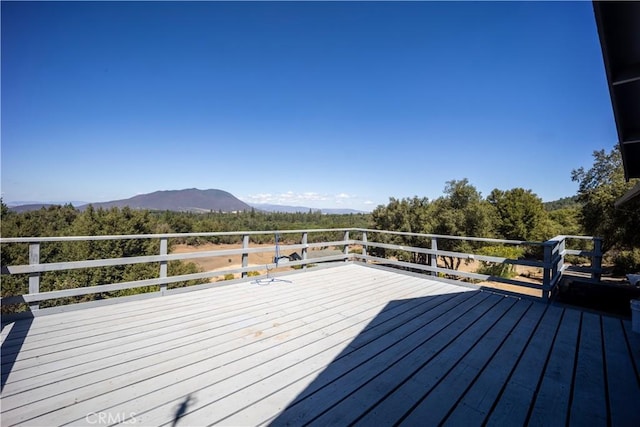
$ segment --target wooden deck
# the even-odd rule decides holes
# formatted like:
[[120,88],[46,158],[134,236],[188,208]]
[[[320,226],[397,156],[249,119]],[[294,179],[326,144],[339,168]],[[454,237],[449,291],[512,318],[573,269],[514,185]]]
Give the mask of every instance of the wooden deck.
[[136,425],[392,425],[586,425],[640,426],[640,335],[632,332],[629,321],[568,308],[354,264],[298,273],[285,277],[292,282],[274,282],[264,286],[248,281],[199,291],[39,317],[10,324],[2,331],[2,425],[109,425],[121,422]]

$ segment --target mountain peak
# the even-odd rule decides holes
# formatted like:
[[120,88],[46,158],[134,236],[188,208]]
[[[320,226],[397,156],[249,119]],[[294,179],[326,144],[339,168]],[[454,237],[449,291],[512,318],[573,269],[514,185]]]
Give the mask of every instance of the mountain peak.
[[[177,211],[204,212],[215,211],[230,212],[248,210],[252,207],[238,199],[230,193],[219,189],[212,189],[202,190],[195,188],[178,190],[161,190],[146,194],[139,194],[130,198],[105,202],[91,203],[94,208],[128,207],[134,209],[164,210]],[[87,205],[79,207],[82,209]]]

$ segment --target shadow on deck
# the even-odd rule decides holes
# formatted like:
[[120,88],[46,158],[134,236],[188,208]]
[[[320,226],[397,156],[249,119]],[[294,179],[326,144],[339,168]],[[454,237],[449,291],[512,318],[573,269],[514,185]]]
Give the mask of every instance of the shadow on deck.
[[562,307],[546,305],[529,300],[500,296],[487,292],[477,291],[390,302],[332,363],[269,424],[276,426],[293,425],[528,425],[640,425],[640,412],[635,409],[640,397],[640,340],[622,320]]

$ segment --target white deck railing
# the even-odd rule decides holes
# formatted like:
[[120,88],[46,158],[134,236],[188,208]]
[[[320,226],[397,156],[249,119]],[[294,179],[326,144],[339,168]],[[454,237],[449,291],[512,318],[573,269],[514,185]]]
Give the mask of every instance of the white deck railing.
[[[73,297],[150,286],[159,286],[159,291],[150,293],[157,296],[214,285],[209,283],[176,289],[167,289],[168,284],[198,279],[209,279],[226,274],[239,274],[243,277],[257,268],[248,264],[249,254],[300,251],[301,260],[287,262],[284,266],[273,262],[265,264],[266,269],[299,266],[303,268],[325,262],[348,261],[382,264],[429,273],[436,278],[442,276],[503,283],[510,285],[540,290],[543,299],[548,301],[569,266],[565,261],[566,255],[576,255],[591,258],[591,264],[582,270],[590,274],[591,279],[598,280],[601,273],[601,239],[587,236],[558,236],[545,242],[537,242],[441,235],[409,233],[354,228],[324,229],[224,232],[136,235],[43,237],[0,238],[0,245],[28,244],[29,263],[21,265],[2,265],[2,275],[28,275],[28,292],[21,295],[2,295],[1,306],[24,303],[28,304],[32,313],[44,314],[51,309],[40,309],[39,302],[60,298]],[[127,239],[159,239],[160,245],[159,254],[141,256],[60,262],[48,262],[40,257],[40,245],[55,242],[76,242]],[[80,269],[137,264],[159,263],[158,277],[155,278],[57,290],[40,290],[41,274],[49,272],[58,272]],[[541,270],[543,279],[538,283],[446,268],[437,263],[440,257],[533,267]],[[438,249],[438,242],[453,241],[467,241],[473,244],[507,245],[540,247],[541,259],[515,259]],[[228,256],[241,255],[241,265],[226,269],[171,276],[167,274],[168,261]],[[224,236],[235,236],[242,240],[241,248],[168,254],[168,240],[172,238],[218,238]],[[299,235],[299,243],[256,247],[251,246],[252,235],[275,235],[286,236]],[[427,263],[416,263],[399,260],[392,257],[371,255],[375,248],[426,255]],[[341,247],[341,254],[310,258],[309,254],[314,248]],[[567,248],[567,242],[573,240],[590,240],[594,249],[587,251]],[[317,241],[308,237],[318,233],[331,234],[339,236],[336,240]],[[428,243],[417,246],[401,244],[410,239],[417,239]],[[350,247],[359,247],[362,251],[350,252]]]

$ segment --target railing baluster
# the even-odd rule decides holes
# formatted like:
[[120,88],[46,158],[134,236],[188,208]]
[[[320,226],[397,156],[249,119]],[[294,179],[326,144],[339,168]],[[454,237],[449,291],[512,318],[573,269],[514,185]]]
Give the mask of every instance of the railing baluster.
[[[349,237],[349,232],[348,230],[344,232],[344,240],[345,244],[343,250],[344,254],[347,255],[349,254],[349,247],[348,243]],[[345,261],[348,261],[348,259],[345,259]]]
[[[302,260],[305,261],[307,260],[308,250],[308,233],[303,231],[302,235],[302,239],[301,244],[304,245],[301,251],[302,255]],[[307,263],[305,262],[302,267],[304,269],[308,268],[307,267]]]
[[363,244],[362,249],[362,255],[366,258],[363,258],[364,263],[366,264],[367,262],[366,255],[367,257],[367,233],[366,231],[362,231],[362,240]]
[[551,266],[553,247],[551,241],[549,241],[544,243],[544,257],[543,264],[544,262],[543,273],[542,298],[546,303],[549,299],[550,293],[550,287],[552,276],[552,266]]
[[[437,268],[437,238],[433,237],[432,236],[431,243],[431,249],[436,252],[434,252],[430,257],[430,263],[432,268]],[[432,277],[433,276],[437,276],[439,274],[435,270],[431,272]]]
[[[248,267],[248,259],[249,255],[247,252],[243,252],[242,255],[242,267],[244,268]],[[244,236],[243,234],[242,247],[244,249],[248,249],[249,247],[249,235],[245,234]],[[244,271],[241,273],[241,277],[244,278],[248,276],[248,272]]]
[[593,249],[593,253],[591,261],[591,279],[600,281],[601,277],[602,257],[602,238],[598,237],[593,238],[594,245]]
[[[168,238],[164,237],[160,239],[160,255],[168,255]],[[160,262],[160,269],[159,276],[161,279],[167,277],[168,271],[168,263],[166,260]],[[160,284],[160,294],[165,295],[167,288],[167,284]]]
[[[29,265],[40,264],[40,243],[29,243]],[[39,288],[41,273],[29,273],[29,288],[28,290],[29,294],[39,293]],[[39,303],[30,303],[29,306],[32,312],[39,310]]]

